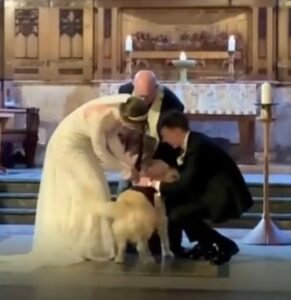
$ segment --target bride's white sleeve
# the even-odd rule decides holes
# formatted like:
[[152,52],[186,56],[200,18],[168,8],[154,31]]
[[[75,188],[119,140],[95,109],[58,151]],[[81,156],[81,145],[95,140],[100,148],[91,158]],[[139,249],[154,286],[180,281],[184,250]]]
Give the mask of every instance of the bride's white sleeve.
[[[129,178],[131,175],[131,165],[127,156],[124,150],[122,150],[122,146],[121,142],[114,141],[114,149],[112,154],[108,148],[108,142],[110,138],[110,129],[109,129],[111,121],[111,115],[106,115],[101,118],[97,121],[94,122],[90,121],[90,131],[91,141],[94,153],[99,159],[103,163],[111,170],[115,170],[121,172],[123,178]],[[120,155],[115,155],[118,153]]]

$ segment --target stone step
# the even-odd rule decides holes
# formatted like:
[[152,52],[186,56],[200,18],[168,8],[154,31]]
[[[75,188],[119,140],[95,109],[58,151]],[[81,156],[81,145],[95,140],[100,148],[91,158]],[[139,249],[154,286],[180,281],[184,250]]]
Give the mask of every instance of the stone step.
[[37,200],[37,193],[0,193],[0,208],[36,208]]
[[[277,214],[283,213],[281,214],[287,213],[291,213],[291,197],[273,197],[271,198],[270,199],[270,212],[275,213],[279,213]],[[254,197],[254,204],[249,211],[251,213],[261,213],[263,210],[263,198],[261,197]]]
[[[0,208],[0,224],[34,224],[35,220],[35,208]],[[222,227],[229,228],[252,228],[261,220],[262,214],[260,213],[246,213],[238,220],[231,220],[222,224],[216,224],[213,226],[218,227],[224,228]],[[271,216],[274,221],[280,228],[285,229],[291,229],[291,213],[272,213]]]
[[[274,183],[269,185],[269,196],[272,197],[290,197],[291,199],[291,182],[288,184],[284,184]],[[248,187],[253,197],[263,197],[263,184],[261,183],[248,183]]]
[[[37,193],[0,193],[0,208],[35,208],[37,203]],[[270,199],[270,208],[271,212],[276,213],[291,213],[291,197],[274,197]],[[263,208],[263,201],[262,197],[254,197],[255,202],[253,206],[249,212],[256,213],[261,213]],[[115,199],[117,195],[112,195],[112,198]]]
[[26,181],[8,180],[1,180],[0,183],[0,192],[3,193],[38,193],[39,189],[39,181]]
[[[291,197],[273,197],[271,198],[270,199],[270,210],[271,212],[280,214],[281,213],[290,213],[291,215]],[[261,213],[263,209],[263,198],[261,197],[254,197],[254,204],[249,211],[249,212],[254,213]],[[117,195],[112,195],[112,199],[116,199]]]
[[[25,181],[9,180],[0,180],[0,193],[37,193],[39,189],[39,181],[29,181],[23,182]],[[290,184],[282,184],[276,183],[270,184],[270,197],[291,197],[291,181]],[[254,197],[263,197],[263,187],[262,183],[248,183],[248,186],[251,192]],[[118,181],[110,181],[109,184],[112,194],[116,194],[117,191]]]

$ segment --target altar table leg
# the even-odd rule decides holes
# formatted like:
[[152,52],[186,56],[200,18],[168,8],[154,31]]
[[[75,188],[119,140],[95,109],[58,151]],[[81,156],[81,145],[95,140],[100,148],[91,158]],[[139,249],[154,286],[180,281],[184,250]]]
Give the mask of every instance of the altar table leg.
[[251,164],[255,162],[255,119],[253,120],[242,120],[238,122],[240,139],[240,153],[241,159],[240,159],[242,163],[251,163]]

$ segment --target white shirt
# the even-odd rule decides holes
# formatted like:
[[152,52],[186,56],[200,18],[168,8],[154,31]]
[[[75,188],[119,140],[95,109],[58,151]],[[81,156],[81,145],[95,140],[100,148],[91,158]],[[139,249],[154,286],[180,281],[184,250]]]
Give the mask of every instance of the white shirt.
[[187,149],[188,142],[190,133],[190,131],[188,131],[185,136],[184,141],[182,146],[182,150],[184,154],[185,153]]

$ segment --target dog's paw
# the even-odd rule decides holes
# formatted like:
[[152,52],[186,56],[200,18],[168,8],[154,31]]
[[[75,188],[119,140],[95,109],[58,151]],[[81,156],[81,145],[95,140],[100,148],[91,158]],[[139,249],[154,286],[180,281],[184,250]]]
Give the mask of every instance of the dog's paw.
[[167,258],[171,258],[175,257],[174,253],[169,249],[165,250],[167,249],[163,250],[162,251],[162,257]]
[[155,263],[155,261],[154,257],[150,256],[145,257],[141,258],[141,261],[143,265],[155,264],[153,263]]
[[124,263],[124,259],[125,258],[121,257],[116,256],[114,260],[115,263],[118,264],[123,264]]

